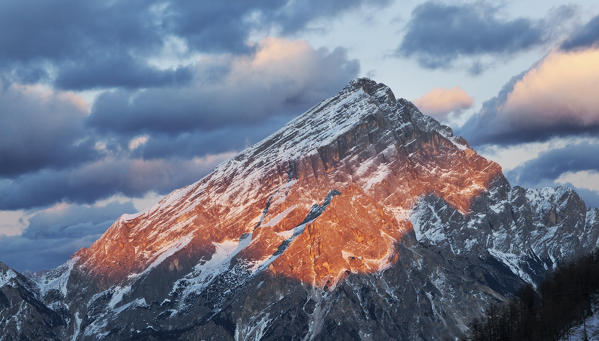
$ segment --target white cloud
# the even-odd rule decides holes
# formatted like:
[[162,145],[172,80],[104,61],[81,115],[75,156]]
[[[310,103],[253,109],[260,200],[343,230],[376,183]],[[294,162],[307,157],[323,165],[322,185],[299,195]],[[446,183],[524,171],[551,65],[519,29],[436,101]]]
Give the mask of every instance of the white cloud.
[[149,136],[147,135],[141,135],[131,139],[128,145],[129,150],[132,151],[143,145],[148,142]]
[[599,193],[599,172],[595,170],[584,170],[582,171],[572,172],[568,172],[564,173],[557,178],[554,182],[561,184],[571,184],[576,187],[591,190]]
[[0,211],[0,237],[5,236],[11,236],[20,235],[27,225],[27,218],[23,210],[16,210],[14,211]]

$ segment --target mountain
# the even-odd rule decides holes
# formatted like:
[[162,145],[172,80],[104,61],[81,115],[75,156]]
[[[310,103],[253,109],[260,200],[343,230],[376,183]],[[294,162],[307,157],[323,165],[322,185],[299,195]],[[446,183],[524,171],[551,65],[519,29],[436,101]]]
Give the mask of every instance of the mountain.
[[26,277],[0,262],[0,340],[36,340],[59,339],[60,336],[65,334],[66,320],[65,315],[58,312],[47,306],[40,295],[36,284]]
[[[508,184],[499,165],[478,155],[462,138],[454,136],[450,128],[421,113],[410,101],[396,98],[388,87],[367,79],[357,79],[331,98],[323,101],[269,137],[237,155],[194,184],[174,191],[151,209],[134,215],[122,215],[93,246],[78,251],[67,263],[35,279],[21,278],[31,300],[15,295],[0,311],[5,318],[0,323],[5,340],[24,333],[17,322],[38,323],[39,339],[108,340],[136,339],[153,340],[176,339],[236,340],[279,339],[442,339],[463,336],[471,319],[480,316],[487,305],[506,299],[525,283],[537,283],[559,263],[592,252],[599,240],[598,209],[589,209],[575,192],[567,188],[526,189]],[[39,310],[14,310],[30,301],[39,303]],[[1,292],[14,289],[12,280],[0,286]]]

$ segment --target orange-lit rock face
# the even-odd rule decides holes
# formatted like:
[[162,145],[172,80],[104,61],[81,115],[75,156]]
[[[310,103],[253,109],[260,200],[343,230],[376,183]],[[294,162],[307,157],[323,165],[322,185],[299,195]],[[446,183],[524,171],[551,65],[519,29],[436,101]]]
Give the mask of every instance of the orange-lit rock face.
[[501,173],[499,166],[480,157],[470,149],[457,150],[453,144],[433,136],[433,140],[403,151],[391,146],[363,162],[353,163],[350,158],[324,174],[311,173],[312,169],[306,169],[307,175],[300,170],[299,180],[282,194],[275,195],[258,233],[254,233],[254,241],[247,250],[252,252],[249,258],[258,258],[260,253],[271,255],[289,235],[284,233],[302,222],[310,207],[305,198],[313,198],[314,202],[322,202],[329,189],[335,189],[342,193],[333,198],[330,204],[318,218],[306,225],[304,232],[294,239],[286,251],[270,265],[269,270],[274,273],[289,276],[319,287],[330,287],[350,273],[366,273],[378,271],[390,265],[393,259],[395,244],[411,226],[408,217],[410,209],[421,196],[432,193],[442,198],[463,213],[467,213],[472,199],[486,189],[490,181]]
[[345,89],[337,96],[315,107],[269,138],[245,151],[197,183],[174,192],[155,207],[137,216],[122,217],[92,246],[79,252],[79,265],[106,286],[150,270],[167,259],[178,268],[210,259],[216,251],[243,261],[253,272],[268,271],[275,275],[287,276],[318,287],[332,287],[350,273],[367,273],[379,271],[392,264],[396,244],[410,227],[409,211],[422,195],[435,194],[464,214],[468,212],[472,199],[486,189],[490,182],[502,173],[499,166],[479,156],[462,141],[452,136],[435,122],[423,116],[405,100],[396,101],[386,86],[360,80]]

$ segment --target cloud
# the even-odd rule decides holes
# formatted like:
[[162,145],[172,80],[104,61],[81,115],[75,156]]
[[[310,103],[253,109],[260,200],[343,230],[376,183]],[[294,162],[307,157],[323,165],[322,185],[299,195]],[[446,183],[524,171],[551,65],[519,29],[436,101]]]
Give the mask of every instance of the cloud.
[[599,48],[566,52],[558,50],[553,51],[529,70],[515,77],[505,85],[498,96],[484,103],[481,112],[469,119],[459,132],[475,145],[486,144],[510,144],[533,141],[543,141],[555,136],[564,136],[580,134],[594,134],[599,132],[599,97],[595,95],[599,85]]
[[599,16],[595,16],[597,17],[592,18],[589,22],[577,31],[570,37],[561,44],[560,48],[564,50],[572,50],[584,48],[595,47],[595,48],[599,47]]
[[568,183],[580,188],[584,188],[599,193],[599,170],[583,170],[581,171],[569,171],[561,174],[555,181],[555,182],[564,184]]
[[97,57],[89,61],[84,64],[79,62],[68,62],[61,66],[60,72],[54,82],[56,87],[66,89],[86,89],[120,87],[135,89],[141,87],[172,86],[182,85],[188,83],[192,78],[192,69],[188,66],[182,66],[174,68],[162,70],[150,66],[146,63],[140,60],[136,60],[130,56],[110,56],[105,59],[99,59],[102,57]]
[[592,139],[582,143],[570,145],[560,148],[553,149],[539,154],[537,158],[530,160],[515,168],[506,174],[508,178],[519,184],[534,186],[540,183],[548,182],[552,182],[559,178],[566,173],[571,173],[580,171],[599,170],[599,158],[593,157],[599,149],[599,141]]
[[380,7],[388,5],[393,0],[373,0],[369,1],[357,0],[331,0],[327,1],[315,0],[306,0],[302,1],[289,1],[281,8],[271,12],[266,12],[265,16],[270,19],[266,21],[274,22],[281,27],[283,33],[286,34],[296,32],[302,29],[309,23],[315,19],[333,17],[341,13],[341,8],[345,10],[359,8],[365,6],[371,6]]
[[[347,58],[345,50],[338,48],[332,51],[325,49],[313,49],[306,41],[291,41],[283,39],[269,38],[258,43],[254,54],[246,56],[235,56],[226,61],[214,60],[209,68],[207,62],[197,69],[194,81],[189,86],[173,88],[158,88],[139,91],[118,90],[104,92],[95,102],[89,121],[89,125],[100,130],[125,134],[150,132],[175,134],[193,131],[210,131],[228,126],[254,124],[273,116],[298,113],[337,91],[358,74],[359,62]],[[204,80],[211,77],[211,81]]]
[[436,88],[432,90],[413,102],[421,111],[442,120],[446,119],[449,114],[453,112],[458,113],[473,106],[473,99],[462,89],[457,86],[453,88]]
[[429,1],[417,6],[412,12],[411,17],[406,27],[406,33],[396,52],[396,56],[409,57],[415,57],[421,66],[432,69],[450,67],[454,61],[461,57],[468,56],[479,56],[487,54],[497,54],[508,55],[535,47],[545,42],[545,31],[541,22],[535,22],[529,19],[523,18],[509,20],[497,17],[497,8],[481,3],[452,5],[433,1]]
[[477,148],[477,152],[484,157],[500,164],[504,172],[509,171],[519,166],[525,162],[536,158],[542,153],[554,149],[560,149],[570,145],[584,143],[589,143],[592,139],[582,137],[578,138],[569,137],[565,138],[556,137],[547,141],[541,142],[530,142],[518,144],[504,145],[484,145]]
[[0,237],[0,259],[4,262],[20,271],[36,271],[53,268],[61,264],[80,248],[89,246],[113,223],[116,218],[125,213],[135,213],[136,209],[131,202],[120,203],[112,202],[105,205],[90,206],[86,205],[74,205],[60,204],[38,212],[29,218],[29,224],[21,235]]
[[139,158],[148,159],[177,157],[188,158],[205,155],[211,153],[221,153],[233,150],[241,150],[257,142],[278,130],[294,117],[293,115],[280,115],[252,124],[224,127],[209,131],[204,131],[199,133],[193,132],[186,132],[178,134],[174,136],[161,133],[143,136],[149,136],[147,142],[135,149],[132,155]]
[[22,175],[12,180],[0,180],[0,210],[26,209],[47,206],[57,202],[92,203],[97,200],[107,198],[115,194],[121,194],[131,197],[140,197],[152,191],[165,194],[175,189],[192,183],[200,179],[219,163],[234,156],[235,152],[230,152],[189,159],[162,159],[148,160],[123,158],[119,159],[108,158],[84,164],[79,167],[65,170],[43,170],[35,173]]
[[248,43],[251,34],[256,31],[280,30],[285,34],[293,34],[304,29],[312,21],[327,17],[331,17],[367,4],[385,5],[388,1],[378,0],[327,1],[238,1],[233,3],[216,1],[163,1],[159,0],[101,1],[58,0],[51,2],[19,1],[9,0],[0,3],[0,71],[13,80],[19,82],[49,81],[65,89],[84,89],[108,87],[125,87],[130,88],[164,86],[183,83],[190,80],[190,65],[178,65],[165,69],[149,64],[149,59],[158,57],[169,49],[169,41],[176,38],[184,48],[174,54],[179,57],[188,57],[200,53],[223,53],[246,54],[252,51]]
[[[6,71],[16,69],[20,72],[25,72],[30,69],[39,70],[54,69],[60,80],[64,71],[78,67],[83,70],[84,66],[98,60],[105,60],[114,63],[115,60],[126,60],[159,49],[162,44],[162,34],[159,29],[160,25],[152,11],[152,2],[133,1],[87,2],[72,0],[61,0],[50,3],[41,3],[26,1],[8,1],[0,3],[0,45],[4,46],[0,53],[0,65]],[[111,77],[123,77],[121,72],[128,72],[127,68],[114,70],[102,77],[105,79]],[[93,82],[93,77],[99,74],[89,74],[89,82]],[[118,85],[115,78],[111,85]]]
[[0,176],[12,176],[45,168],[65,168],[97,157],[97,151],[93,148],[94,142],[87,134],[84,124],[87,114],[87,106],[84,100],[73,93],[56,91],[40,86],[29,86],[14,84],[3,87],[0,82],[0,149]]
[[0,237],[4,235],[5,236],[19,235],[23,230],[26,226],[25,220],[23,219],[25,214],[23,210],[16,210],[12,211],[0,211]]

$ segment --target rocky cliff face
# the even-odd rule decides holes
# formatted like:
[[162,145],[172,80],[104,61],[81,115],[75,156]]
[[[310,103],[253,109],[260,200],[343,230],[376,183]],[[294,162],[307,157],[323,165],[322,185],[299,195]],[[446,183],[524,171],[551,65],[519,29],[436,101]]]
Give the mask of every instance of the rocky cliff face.
[[[175,191],[145,213],[121,216],[94,245],[75,254],[66,264],[29,283],[28,291],[45,310],[29,320],[57,319],[42,330],[46,338],[99,339],[326,339],[437,339],[462,335],[470,318],[479,315],[488,303],[504,299],[526,282],[535,283],[558,263],[595,249],[599,232],[597,209],[587,210],[583,201],[569,188],[529,190],[508,185],[498,165],[479,156],[465,141],[403,99],[396,99],[388,87],[366,79],[355,80],[334,97],[323,101],[263,141],[247,149],[195,184]],[[6,339],[23,332],[13,324],[7,325]],[[17,298],[0,311],[5,314],[19,304]],[[29,318],[18,310],[15,320]]]
[[37,340],[56,339],[65,334],[66,320],[68,314],[64,311],[47,306],[43,301],[36,285],[29,279],[8,267],[4,264],[0,262],[0,340]]

